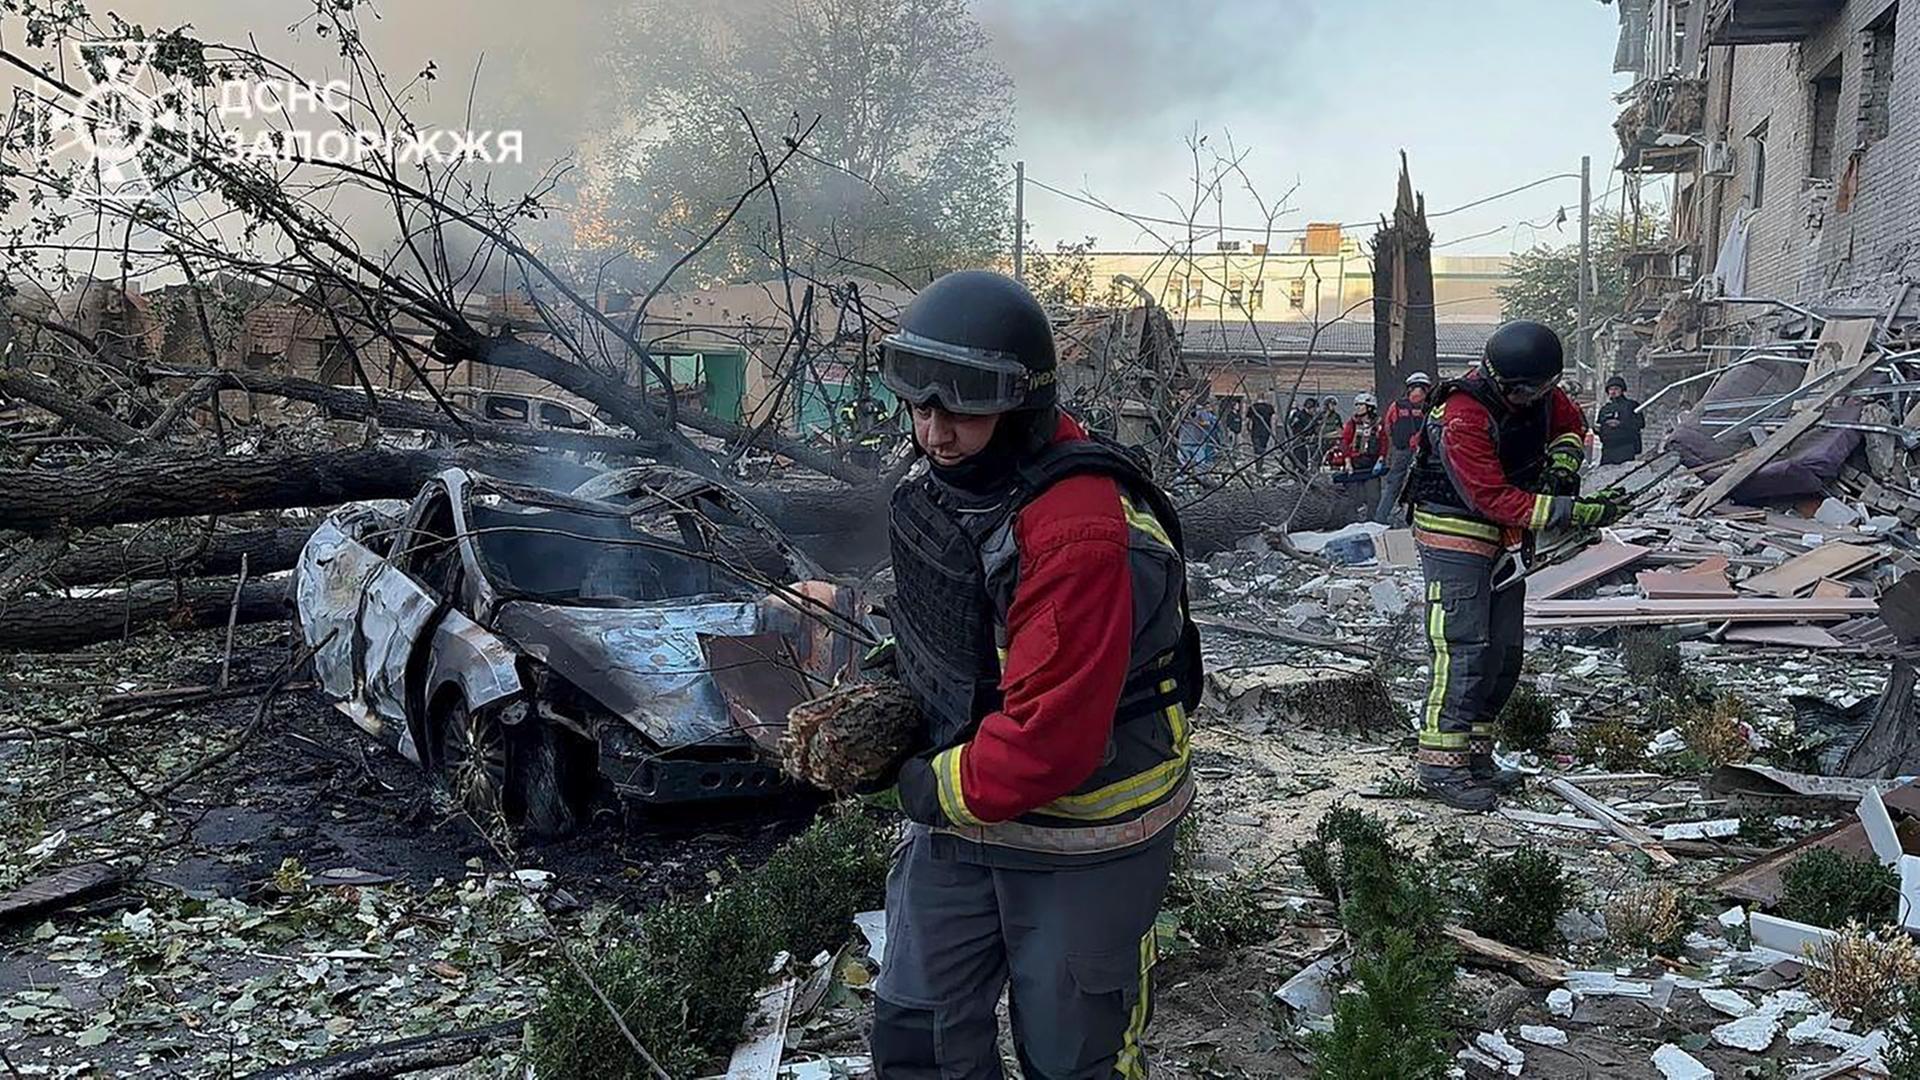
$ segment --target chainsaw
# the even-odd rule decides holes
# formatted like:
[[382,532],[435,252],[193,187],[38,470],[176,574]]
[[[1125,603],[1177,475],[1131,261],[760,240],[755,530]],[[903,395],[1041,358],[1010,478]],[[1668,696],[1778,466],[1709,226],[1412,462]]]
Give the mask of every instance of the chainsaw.
[[[1521,582],[1536,572],[1569,559],[1601,539],[1599,529],[1566,526],[1539,532],[1530,562],[1522,551],[1514,550],[1504,552],[1494,573],[1493,587],[1495,591],[1503,590]],[[1672,452],[1641,463],[1621,476],[1611,487],[1623,493],[1620,501],[1630,509],[1637,509],[1650,492],[1681,467],[1680,457]]]

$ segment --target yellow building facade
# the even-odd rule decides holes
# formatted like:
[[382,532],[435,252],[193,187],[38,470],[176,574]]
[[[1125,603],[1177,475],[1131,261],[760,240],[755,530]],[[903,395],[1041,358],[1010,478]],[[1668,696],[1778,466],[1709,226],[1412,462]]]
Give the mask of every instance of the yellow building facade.
[[[1095,297],[1122,302],[1150,298],[1179,317],[1319,322],[1372,317],[1367,307],[1374,291],[1371,257],[1352,236],[1342,236],[1336,226],[1317,227],[1283,251],[1248,242],[1217,242],[1216,250],[1189,254],[1164,251],[1094,251],[1087,254]],[[1446,322],[1497,322],[1503,308],[1497,289],[1509,280],[1508,256],[1452,256],[1437,253],[1432,257],[1437,321]]]

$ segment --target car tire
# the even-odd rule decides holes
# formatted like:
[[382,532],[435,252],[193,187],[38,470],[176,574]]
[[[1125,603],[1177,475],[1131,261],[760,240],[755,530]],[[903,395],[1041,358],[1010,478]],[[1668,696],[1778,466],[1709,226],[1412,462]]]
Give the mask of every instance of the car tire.
[[511,798],[512,754],[495,710],[471,711],[463,699],[454,698],[438,714],[438,777],[450,796],[484,833],[513,824]]
[[536,719],[513,726],[512,733],[511,802],[518,811],[517,824],[531,835],[543,838],[563,837],[577,830],[588,808],[580,793],[589,786],[580,777],[580,748],[572,744],[580,741]]

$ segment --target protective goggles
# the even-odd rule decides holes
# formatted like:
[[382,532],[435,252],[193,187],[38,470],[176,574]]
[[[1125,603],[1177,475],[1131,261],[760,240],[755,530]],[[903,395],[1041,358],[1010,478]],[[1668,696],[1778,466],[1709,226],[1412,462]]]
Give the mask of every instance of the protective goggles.
[[1560,383],[1562,377],[1557,375],[1541,380],[1524,380],[1506,379],[1495,374],[1494,379],[1502,393],[1526,400],[1532,400],[1544,396]]
[[984,415],[1012,411],[1025,404],[1032,390],[1053,380],[1052,372],[1031,372],[1013,354],[954,345],[902,331],[883,338],[881,380],[888,390],[913,405],[923,407],[935,403],[950,413]]

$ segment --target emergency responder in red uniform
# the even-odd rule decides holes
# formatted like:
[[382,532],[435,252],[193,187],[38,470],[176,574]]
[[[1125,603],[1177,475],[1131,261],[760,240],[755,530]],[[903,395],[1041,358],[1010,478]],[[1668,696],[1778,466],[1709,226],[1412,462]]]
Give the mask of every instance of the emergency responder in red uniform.
[[1342,425],[1332,459],[1337,481],[1344,481],[1344,489],[1358,503],[1358,514],[1363,516],[1371,512],[1378,499],[1380,475],[1385,471],[1376,397],[1370,391],[1356,394],[1353,412]]
[[1516,685],[1522,667],[1524,582],[1495,588],[1524,556],[1532,531],[1551,526],[1597,527],[1619,519],[1626,508],[1611,492],[1583,500],[1578,492],[1587,423],[1580,409],[1558,385],[1563,369],[1562,344],[1551,328],[1527,320],[1502,324],[1487,341],[1478,371],[1438,387],[1409,478],[1414,530],[1427,589],[1426,626],[1432,652],[1429,690],[1423,702],[1417,761],[1421,784],[1430,795],[1458,809],[1485,811],[1496,806],[1498,793],[1519,783],[1519,775],[1496,767],[1493,757],[1493,723]]
[[1432,378],[1426,372],[1414,372],[1407,377],[1403,395],[1390,404],[1382,417],[1382,427],[1387,448],[1388,464],[1373,521],[1384,524],[1397,524],[1399,508],[1414,456],[1414,444],[1419,431],[1424,427]]
[[927,719],[926,750],[903,765],[897,791],[911,824],[887,882],[888,953],[878,986],[872,1052],[881,1080],[1000,1077],[995,1004],[1008,987],[1016,1051],[1029,1079],[1146,1076],[1141,1036],[1149,1017],[1155,919],[1171,869],[1175,827],[1194,797],[1187,716],[1201,690],[1198,636],[1187,614],[1179,521],[1169,501],[1127,453],[1086,433],[1056,408],[1054,343],[1046,314],[1022,285],[1000,274],[962,270],[921,291],[883,345],[884,384],[909,406],[916,448],[926,457],[893,493],[890,522],[895,594],[888,608],[901,676]]

